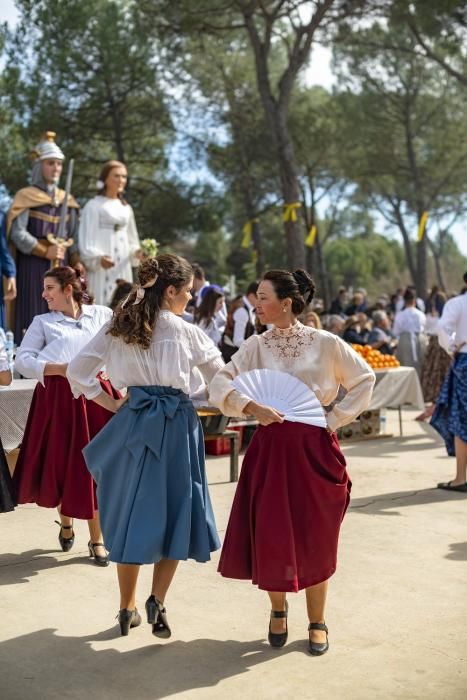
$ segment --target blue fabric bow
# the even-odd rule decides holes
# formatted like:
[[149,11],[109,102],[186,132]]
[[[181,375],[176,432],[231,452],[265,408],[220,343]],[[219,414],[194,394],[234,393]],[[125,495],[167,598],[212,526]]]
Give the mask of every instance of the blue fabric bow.
[[158,460],[160,459],[165,429],[166,419],[173,419],[181,400],[186,396],[180,391],[174,394],[162,393],[150,393],[143,387],[131,387],[129,391],[129,400],[126,404],[133,413],[133,418],[130,422],[130,427],[126,443],[126,447],[132,454],[135,460],[139,461],[145,448],[149,448]]

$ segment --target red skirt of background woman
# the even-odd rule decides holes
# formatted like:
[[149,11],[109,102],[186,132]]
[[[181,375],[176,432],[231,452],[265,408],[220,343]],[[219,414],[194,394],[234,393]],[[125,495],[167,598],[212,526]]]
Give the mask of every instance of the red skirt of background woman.
[[337,549],[340,526],[349,502],[351,484],[346,471],[346,463],[336,436],[328,434],[325,429],[288,421],[257,429],[245,456],[223,546],[218,570],[225,577],[250,580],[262,590],[293,592],[327,580],[336,570]]
[[[52,508],[61,504],[62,515],[84,519],[92,519],[97,506],[94,482],[87,468],[81,451],[114,415],[92,401],[88,401],[82,396],[78,399],[73,398],[68,381],[64,377],[52,376],[45,378],[45,389],[40,383],[36,386],[13,479],[18,504],[35,503],[40,506]],[[102,388],[115,397],[119,397],[108,381],[100,379]]]

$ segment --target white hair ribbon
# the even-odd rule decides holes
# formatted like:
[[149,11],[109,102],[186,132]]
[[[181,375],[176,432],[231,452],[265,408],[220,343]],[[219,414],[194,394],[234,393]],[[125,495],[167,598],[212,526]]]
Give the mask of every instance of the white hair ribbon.
[[[158,275],[154,275],[156,276],[143,285],[136,285],[136,294],[135,299],[132,305],[138,305],[143,299],[145,295],[145,290],[153,286],[156,282],[158,278]],[[130,293],[126,298],[122,304],[121,308],[123,309],[126,305],[132,293],[131,291]]]

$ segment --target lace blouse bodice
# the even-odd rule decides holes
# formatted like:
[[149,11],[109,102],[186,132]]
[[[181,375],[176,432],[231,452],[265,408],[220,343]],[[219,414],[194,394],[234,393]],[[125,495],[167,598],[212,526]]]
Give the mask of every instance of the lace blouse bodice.
[[289,373],[302,381],[315,392],[322,405],[327,406],[335,401],[340,385],[347,389],[347,394],[327,415],[328,425],[333,429],[349,423],[368,406],[375,380],[374,373],[367,363],[346,343],[337,336],[330,333],[305,326],[297,321],[294,326],[287,329],[272,328],[261,335],[254,335],[245,341],[229,363],[220,370],[210,385],[210,401],[227,415],[241,416],[249,399],[232,388],[231,380],[240,373],[255,369],[269,368]]

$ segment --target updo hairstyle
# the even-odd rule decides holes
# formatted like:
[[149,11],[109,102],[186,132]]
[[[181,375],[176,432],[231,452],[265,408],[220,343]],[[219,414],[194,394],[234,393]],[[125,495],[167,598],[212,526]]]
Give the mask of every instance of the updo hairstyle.
[[300,315],[312,300],[315,292],[315,285],[309,274],[304,269],[298,269],[294,272],[290,272],[285,270],[270,270],[264,274],[263,279],[270,281],[278,298],[283,299],[289,298],[292,300],[291,311],[296,316]]
[[52,268],[43,275],[43,279],[50,278],[57,280],[63,292],[66,286],[71,285],[72,289],[72,295],[74,300],[80,308],[84,304],[93,304],[95,296],[87,291],[87,284],[86,280],[82,275],[80,269],[75,269],[69,266],[60,266],[58,267]]

